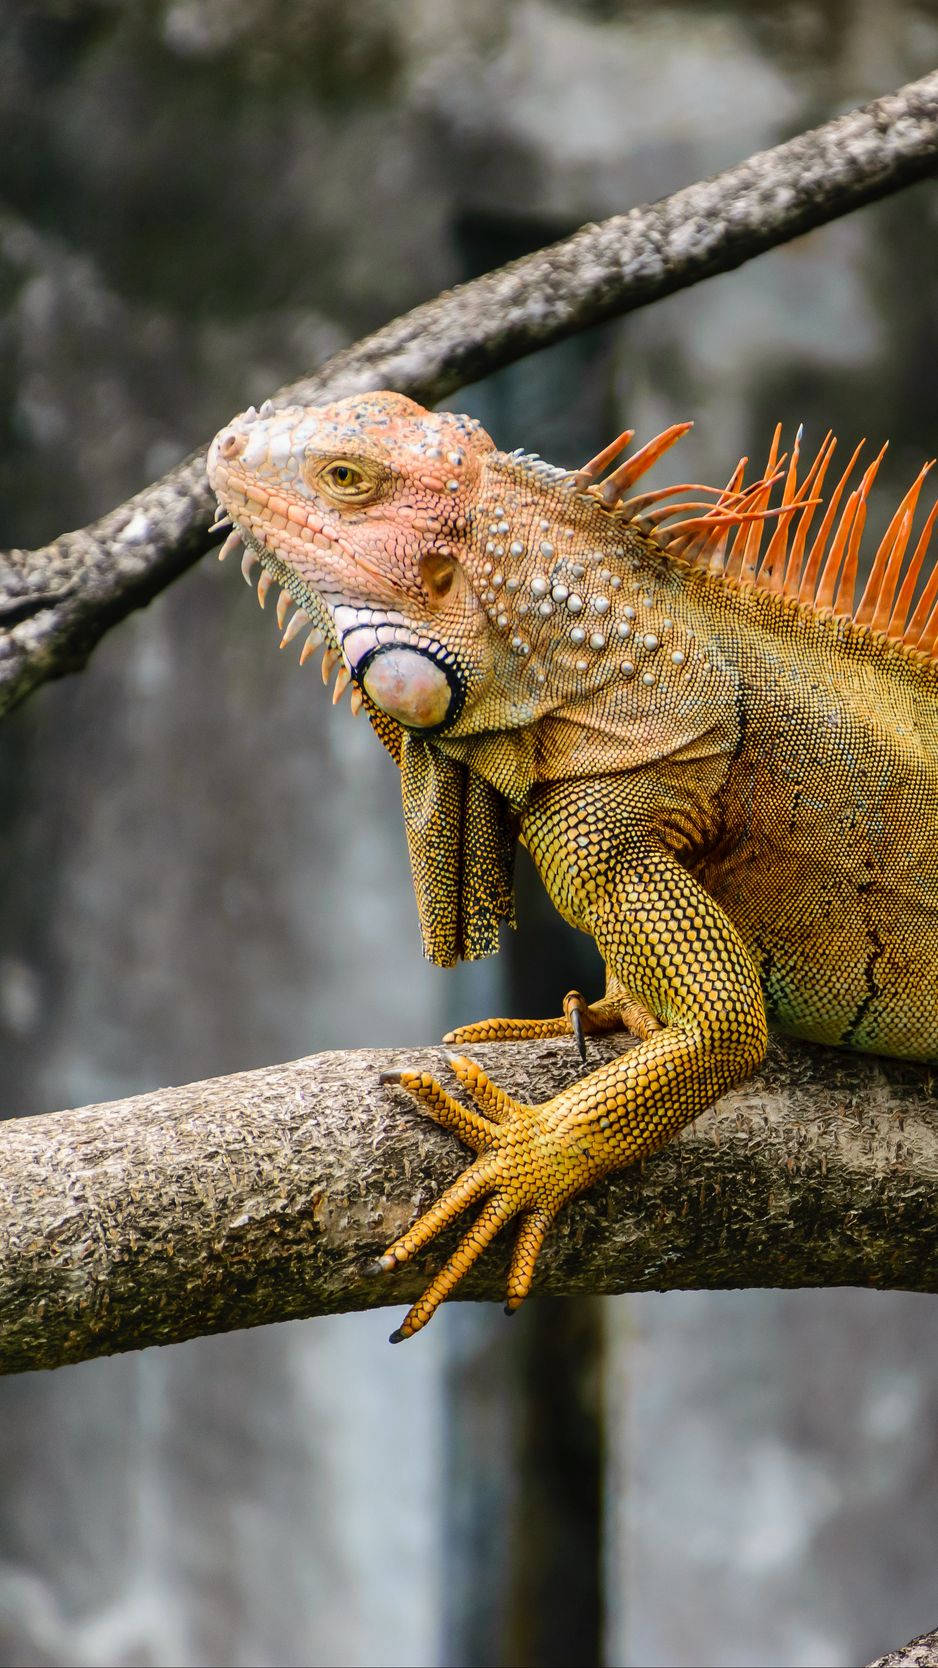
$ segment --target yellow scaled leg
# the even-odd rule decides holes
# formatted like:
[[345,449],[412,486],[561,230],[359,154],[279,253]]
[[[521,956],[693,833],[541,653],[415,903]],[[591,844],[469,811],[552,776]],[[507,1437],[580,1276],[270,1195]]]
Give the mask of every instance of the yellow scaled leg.
[[[551,1222],[564,1204],[598,1178],[652,1153],[733,1084],[743,1081],[763,1057],[767,1034],[764,1004],[755,965],[745,945],[718,905],[667,851],[646,836],[631,853],[621,838],[608,865],[606,888],[564,898],[592,932],[610,974],[611,994],[579,1015],[598,1031],[631,1024],[642,1033],[640,1041],[542,1104],[530,1105],[515,1100],[466,1057],[454,1056],[451,1069],[475,1105],[464,1107],[430,1074],[404,1070],[383,1079],[400,1085],[434,1120],[460,1137],[477,1155],[465,1172],[411,1228],[389,1247],[376,1266],[388,1272],[416,1255],[442,1230],[473,1206],[479,1211],[448,1260],[392,1336],[394,1343],[419,1331],[509,1219],[521,1219],[508,1282],[508,1310],[517,1308],[529,1291],[538,1254]],[[569,1028],[573,996],[563,1021],[494,1022],[455,1033],[477,1041],[523,1035],[555,1035]],[[578,877],[564,852],[563,874]],[[537,838],[528,840],[537,861]]]
[[519,1102],[495,1085],[477,1065],[462,1057],[451,1057],[451,1067],[480,1110],[464,1108],[431,1074],[405,1071],[383,1074],[382,1082],[399,1084],[439,1124],[457,1134],[478,1157],[428,1211],[384,1253],[375,1269],[388,1272],[418,1254],[438,1233],[473,1205],[481,1204],[479,1215],[390,1340],[397,1343],[419,1331],[504,1225],[517,1215],[521,1220],[508,1280],[506,1311],[514,1313],[529,1292],[536,1260],[549,1226],[562,1206],[598,1178],[654,1151],[729,1084],[748,1073],[760,1057],[765,1043],[764,1015],[758,1007],[719,1074],[704,1068],[705,1045],[700,1035],[665,1029],[539,1106]]

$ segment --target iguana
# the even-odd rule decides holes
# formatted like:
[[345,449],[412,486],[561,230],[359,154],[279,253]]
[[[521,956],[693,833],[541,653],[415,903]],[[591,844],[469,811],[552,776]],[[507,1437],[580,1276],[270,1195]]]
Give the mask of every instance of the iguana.
[[207,466],[227,536],[220,555],[244,542],[243,573],[263,601],[276,585],[284,645],[305,634],[302,661],[324,644],[323,677],[362,708],[400,767],[406,829],[426,954],[442,965],[495,951],[500,919],[511,919],[513,851],[522,841],[562,917],[593,936],[608,971],[605,997],[591,1005],[573,991],[556,1021],[490,1020],[449,1034],[451,1044],[577,1032],[629,1028],[641,1041],[541,1105],[519,1104],[461,1054],[450,1065],[475,1105],[466,1108],[426,1072],[390,1076],[478,1155],[461,1177],[379,1260],[385,1271],[404,1263],[469,1206],[481,1206],[472,1225],[391,1340],[413,1335],[510,1218],[521,1218],[506,1288],[509,1312],[524,1300],[549,1223],[565,1202],[604,1174],[649,1154],[760,1064],[769,1022],[804,1038],[921,1061],[938,1059],[938,566],[915,601],[938,503],[907,556],[926,464],[890,520],[858,603],[854,595],[866,504],[882,451],[852,488],[860,447],[824,499],[835,442],[830,433],[802,472],[799,434],[784,457],[776,429],[765,473],[747,488],[742,459],[725,486],[629,491],[690,425],[678,423],[617,464],[631,430],[573,473],[521,452],[501,453],[477,422],[387,392],[353,396],[317,409],[248,409],[215,437]]

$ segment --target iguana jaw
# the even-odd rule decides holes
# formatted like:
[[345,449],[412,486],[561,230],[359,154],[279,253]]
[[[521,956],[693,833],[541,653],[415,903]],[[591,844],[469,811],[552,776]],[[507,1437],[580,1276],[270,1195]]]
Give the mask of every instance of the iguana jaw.
[[247,547],[242,569],[251,584],[253,566],[260,566],[259,599],[263,608],[271,579],[281,589],[278,617],[284,622],[292,604],[298,609],[284,631],[281,648],[308,630],[300,662],[325,643],[324,681],[336,671],[336,701],[350,687],[353,710],[360,710],[362,692],[391,717],[406,727],[428,732],[458,718],[466,693],[456,665],[442,644],[420,638],[399,619],[381,616],[362,603],[354,604],[320,592],[285,561],[235,520],[234,533]]

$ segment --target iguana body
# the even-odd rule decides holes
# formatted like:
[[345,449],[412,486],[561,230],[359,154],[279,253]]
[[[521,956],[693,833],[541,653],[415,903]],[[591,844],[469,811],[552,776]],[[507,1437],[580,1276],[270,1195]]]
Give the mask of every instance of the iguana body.
[[[857,554],[874,463],[851,494],[846,476],[823,501],[831,437],[799,482],[797,440],[787,469],[776,467],[777,433],[764,480],[744,491],[741,465],[724,491],[693,487],[624,496],[684,426],[670,430],[601,480],[628,435],[572,476],[520,454],[502,455],[473,420],[427,412],[399,395],[375,393],[316,410],[248,411],[215,438],[208,469],[223,510],[246,545],[245,577],[260,558],[260,596],[279,583],[287,640],[303,629],[327,643],[324,677],[337,666],[337,695],[349,685],[401,767],[405,817],[426,952],[442,963],[496,948],[498,920],[511,914],[511,861],[516,838],[527,845],[556,908],[595,939],[607,967],[607,997],[589,1009],[573,992],[557,1022],[491,1021],[452,1034],[456,1042],[628,1026],[642,1041],[541,1106],[518,1105],[462,1056],[452,1066],[479,1110],[466,1110],[428,1075],[402,1072],[397,1080],[479,1154],[458,1182],[381,1260],[388,1269],[414,1254],[467,1205],[482,1205],[460,1246],[394,1336],[415,1332],[505,1221],[521,1217],[508,1283],[509,1308],[523,1300],[548,1223],[562,1203],[602,1174],[648,1154],[760,1063],[769,1021],[805,1038],[914,1059],[938,1059],[938,614],[938,569],[911,607],[936,510],[915,542],[910,536],[924,469],[887,529],[863,597],[854,604]],[[781,508],[766,510],[776,480]]]

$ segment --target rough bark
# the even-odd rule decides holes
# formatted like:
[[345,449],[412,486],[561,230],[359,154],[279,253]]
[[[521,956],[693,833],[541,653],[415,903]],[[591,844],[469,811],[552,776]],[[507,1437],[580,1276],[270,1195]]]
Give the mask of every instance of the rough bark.
[[[421,1117],[399,1090],[379,1087],[379,1070],[415,1061],[447,1077],[442,1050],[408,1054],[366,1051],[317,1055],[300,1062],[91,1107],[13,1120],[0,1126],[0,1368],[11,1372],[273,1321],[392,1303],[399,1310],[440,1263],[441,1245],[393,1276],[369,1277],[366,1266],[469,1161],[457,1142]],[[700,1287],[853,1285],[938,1291],[938,1124],[929,1074],[921,1069],[778,1042],[761,1072],[652,1159],[599,1185],[564,1211],[541,1258],[537,1289],[550,1294]],[[495,1045],[474,1052],[498,1080],[524,1098],[540,1100],[574,1078],[580,1068],[571,1043]],[[460,1295],[502,1299],[510,1233],[466,1280]],[[591,1067],[626,1043],[591,1042]]]
[[[585,328],[733,267],[777,245],[934,172],[938,163],[938,77],[937,72],[654,204],[632,209],[429,302],[337,355],[316,373],[280,392],[280,402],[318,403],[354,391],[390,386],[432,404],[465,383]],[[0,554],[0,713],[22,700],[45,679],[79,669],[100,637],[131,610],[144,604],[207,550],[211,505],[201,452],[90,527],[64,535],[41,549]]]
[[938,1629],[921,1635],[903,1646],[888,1652],[869,1664],[867,1668],[938,1668]]

